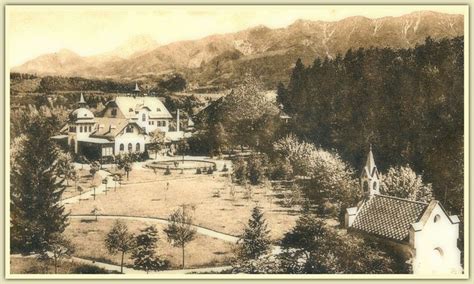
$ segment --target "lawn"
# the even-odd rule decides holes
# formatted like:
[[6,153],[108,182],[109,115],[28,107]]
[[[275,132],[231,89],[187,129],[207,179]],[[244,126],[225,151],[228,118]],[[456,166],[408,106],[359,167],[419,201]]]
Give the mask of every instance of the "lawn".
[[[54,266],[38,260],[35,258],[30,258],[10,257],[10,274],[54,274]],[[58,274],[69,274],[74,273],[75,269],[86,267],[91,267],[91,266],[69,260],[64,260],[59,263],[58,269]],[[102,272],[100,273],[106,274],[111,272],[98,268],[96,269]]]
[[273,191],[271,186],[251,186],[252,194],[250,198],[247,189],[242,186],[232,185],[229,178],[220,171],[211,175],[196,175],[194,171],[185,171],[183,175],[176,171],[166,177],[161,171],[155,175],[152,170],[141,167],[135,167],[131,173],[128,184],[124,184],[115,191],[111,190],[107,196],[103,194],[97,196],[96,201],[90,200],[79,203],[65,205],[67,212],[71,209],[71,214],[89,214],[96,205],[102,214],[155,217],[167,218],[175,210],[184,206],[193,216],[194,224],[236,236],[241,233],[250,216],[252,208],[257,205],[261,207],[267,220],[272,239],[277,240],[293,227],[297,218],[297,210],[290,210],[282,205],[281,194]]
[[[89,218],[84,220],[76,219],[71,219],[70,223],[65,232],[66,236],[69,237],[75,246],[76,250],[75,256],[112,264],[120,265],[120,254],[114,255],[110,255],[105,248],[104,241],[107,233],[113,225],[114,220],[100,219],[96,222],[95,220]],[[213,266],[228,265],[229,261],[232,256],[232,244],[227,242],[202,235],[197,234],[195,239],[189,243],[185,250],[185,260],[186,268],[212,267]],[[180,269],[182,260],[181,255],[181,249],[173,247],[167,242],[165,233],[163,231],[164,225],[159,224],[155,224],[159,232],[159,239],[157,252],[171,262],[171,269]],[[143,228],[153,224],[139,221],[127,221],[125,221],[130,232],[136,234]],[[133,265],[133,261],[127,253],[124,261],[127,266]]]

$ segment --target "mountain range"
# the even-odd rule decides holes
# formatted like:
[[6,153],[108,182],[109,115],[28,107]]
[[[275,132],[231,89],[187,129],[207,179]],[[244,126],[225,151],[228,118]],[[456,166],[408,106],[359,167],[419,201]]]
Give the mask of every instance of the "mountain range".
[[298,20],[285,28],[271,29],[265,26],[258,26],[234,33],[213,35],[197,40],[182,41],[161,45],[149,37],[143,36],[131,40],[111,52],[85,57],[64,49],[55,53],[42,55],[19,66],[12,68],[11,72],[32,73],[39,75],[77,76],[89,78],[108,78],[126,80],[139,80],[174,72],[182,73],[193,86],[225,86],[237,83],[245,73],[252,73],[268,85],[273,86],[280,81],[286,82],[297,58],[301,58],[306,65],[313,62],[316,57],[334,57],[338,54],[343,54],[350,49],[374,47],[407,48],[423,43],[428,36],[434,39],[449,38],[464,35],[464,20],[462,15],[446,14],[428,11],[420,11],[398,17],[387,17],[372,19],[360,16],[351,17],[332,22],[320,21]]

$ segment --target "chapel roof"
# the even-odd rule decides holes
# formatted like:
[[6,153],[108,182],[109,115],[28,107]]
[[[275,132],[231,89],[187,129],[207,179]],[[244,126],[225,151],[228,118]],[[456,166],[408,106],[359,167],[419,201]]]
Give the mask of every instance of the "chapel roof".
[[409,231],[411,224],[419,221],[423,215],[429,204],[415,201],[377,194],[363,203],[351,227],[357,230],[398,241],[407,241],[409,236]]

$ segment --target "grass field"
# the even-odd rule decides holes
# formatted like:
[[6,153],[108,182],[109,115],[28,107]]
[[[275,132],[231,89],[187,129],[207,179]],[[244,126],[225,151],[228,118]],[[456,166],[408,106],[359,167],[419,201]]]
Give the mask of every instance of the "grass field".
[[[72,219],[65,232],[66,236],[70,238],[75,246],[76,250],[75,256],[112,264],[120,265],[120,254],[114,255],[110,255],[107,251],[104,242],[107,233],[113,225],[114,220],[100,219],[97,222],[90,219],[81,220],[77,219]],[[185,250],[185,258],[186,268],[195,268],[212,266],[227,265],[232,255],[232,244],[210,237],[197,234],[195,239],[189,243]],[[156,224],[159,234],[157,253],[170,261],[171,269],[180,269],[182,260],[181,255],[181,249],[173,247],[167,242],[165,233],[163,231],[164,225]],[[151,224],[138,221],[125,221],[131,233],[137,234],[143,228]],[[129,254],[125,254],[125,265],[129,266],[134,263]]]
[[[54,274],[54,266],[38,260],[35,258],[24,258],[10,257],[10,274]],[[59,263],[58,269],[58,274],[69,274],[74,273],[74,270],[85,266],[81,263],[68,260],[64,260]],[[102,270],[102,273],[109,273],[108,271]]]
[[297,210],[290,210],[281,205],[280,195],[272,190],[270,185],[250,187],[253,191],[250,199],[247,191],[243,186],[232,185],[228,178],[219,173],[211,175],[197,175],[192,171],[185,171],[184,175],[174,172],[165,177],[161,171],[156,176],[151,169],[135,168],[130,174],[128,184],[122,185],[115,193],[112,189],[108,195],[98,195],[95,201],[89,200],[79,203],[66,205],[66,212],[70,209],[72,214],[89,214],[96,205],[100,209],[100,214],[138,216],[167,218],[173,211],[184,206],[193,214],[194,224],[232,235],[239,235],[250,216],[252,208],[257,205],[261,207],[268,222],[268,226],[271,231],[271,236],[274,240],[279,239],[294,226],[297,216]]

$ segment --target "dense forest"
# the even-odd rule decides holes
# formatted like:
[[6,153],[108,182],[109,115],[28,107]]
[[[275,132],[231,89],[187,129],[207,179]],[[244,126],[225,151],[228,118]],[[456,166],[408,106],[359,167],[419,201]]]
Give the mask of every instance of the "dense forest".
[[408,164],[423,176],[425,180],[432,183],[436,199],[440,200],[451,213],[459,214],[463,204],[464,106],[464,37],[437,41],[427,38],[424,44],[408,49],[377,48],[350,50],[343,56],[332,58],[316,58],[312,66],[304,66],[300,60],[297,61],[288,85],[278,84],[278,99],[284,109],[293,119],[292,129],[298,136],[327,149],[334,149],[346,160],[357,168],[361,167],[369,145],[372,143],[377,164],[382,171],[391,166]]

